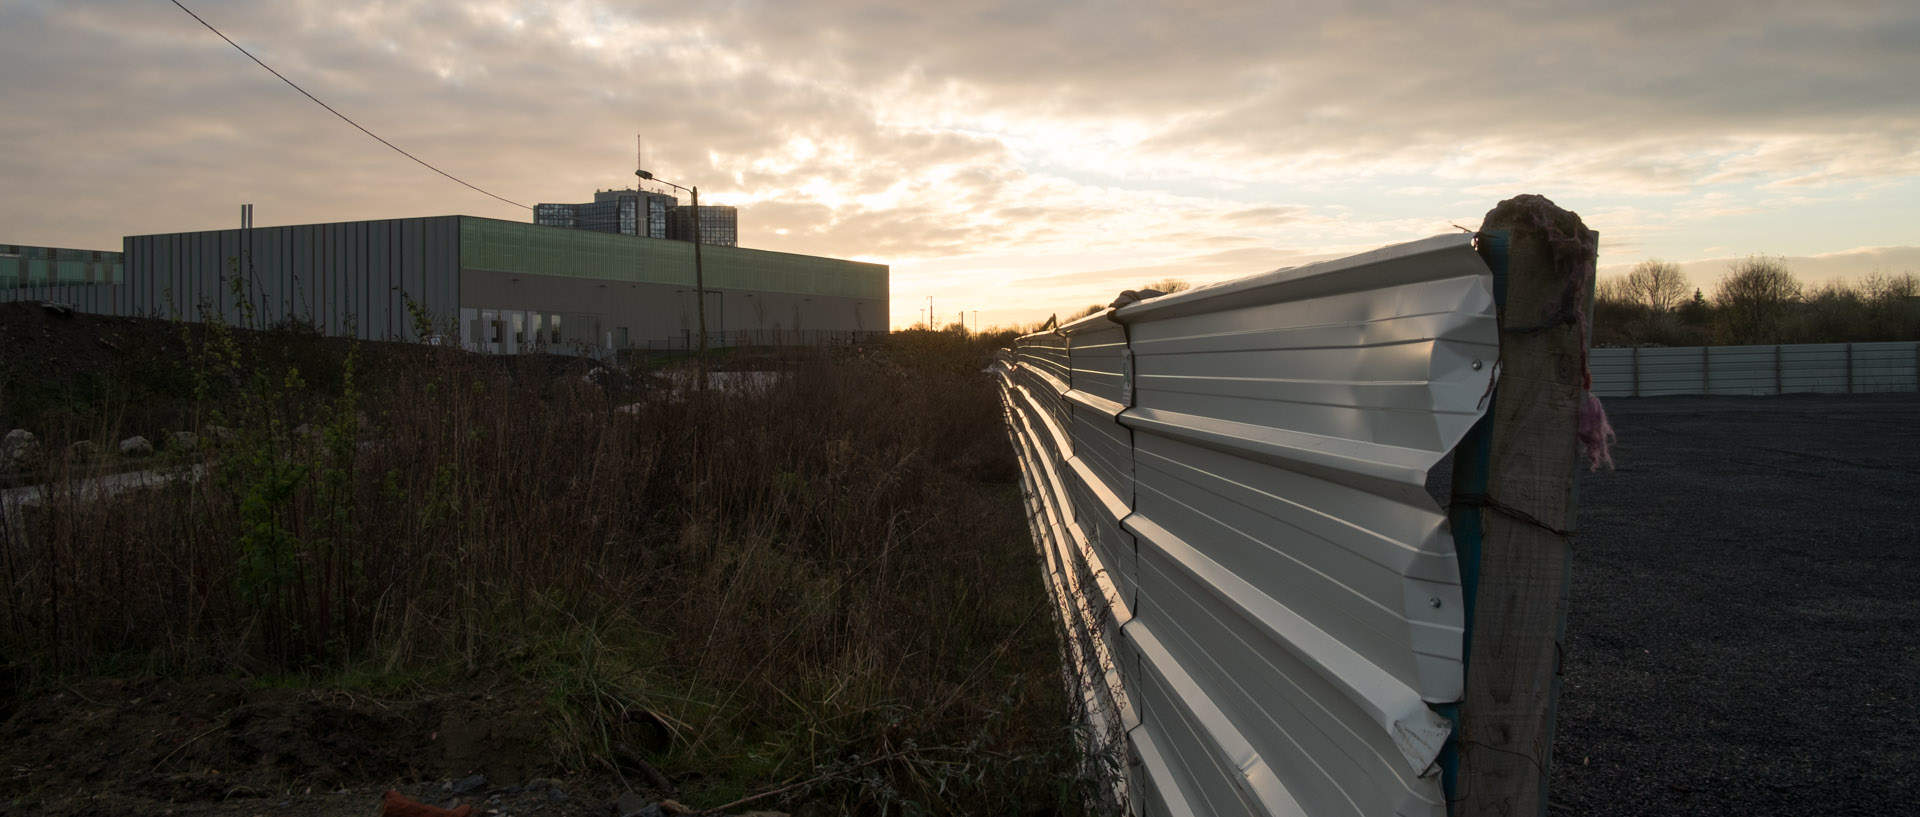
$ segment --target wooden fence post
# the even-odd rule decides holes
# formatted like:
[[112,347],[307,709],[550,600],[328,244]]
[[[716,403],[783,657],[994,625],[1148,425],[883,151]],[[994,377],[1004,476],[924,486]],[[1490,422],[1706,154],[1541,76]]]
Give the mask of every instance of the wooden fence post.
[[1570,576],[1571,532],[1576,515],[1575,472],[1579,462],[1578,417],[1585,400],[1587,338],[1576,315],[1589,306],[1597,238],[1578,218],[1542,197],[1527,195],[1501,202],[1484,220],[1480,233],[1506,239],[1481,242],[1495,275],[1501,340],[1499,381],[1487,413],[1456,453],[1451,515],[1467,596],[1466,687],[1457,722],[1458,764],[1449,810],[1452,815],[1544,815]]

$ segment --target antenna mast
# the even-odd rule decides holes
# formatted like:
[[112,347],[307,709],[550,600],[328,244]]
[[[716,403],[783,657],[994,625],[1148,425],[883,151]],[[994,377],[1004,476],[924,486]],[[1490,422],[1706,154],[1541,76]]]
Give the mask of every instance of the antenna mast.
[[[644,156],[644,138],[642,134],[636,132],[636,141],[637,145],[636,154],[636,169],[643,169],[647,166]],[[636,180],[636,187],[644,191],[644,187]]]

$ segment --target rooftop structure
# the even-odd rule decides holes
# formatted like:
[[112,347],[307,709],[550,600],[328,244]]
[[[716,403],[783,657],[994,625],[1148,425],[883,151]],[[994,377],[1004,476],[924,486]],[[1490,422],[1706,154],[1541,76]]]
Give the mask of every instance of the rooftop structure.
[[[683,241],[694,241],[692,207],[680,205],[675,196],[653,191],[630,189],[596,190],[594,202],[573,204],[563,203],[540,203],[533,208],[533,223],[548,226]],[[738,214],[736,208],[729,206],[701,205],[700,212],[701,243],[718,246],[738,246]]]

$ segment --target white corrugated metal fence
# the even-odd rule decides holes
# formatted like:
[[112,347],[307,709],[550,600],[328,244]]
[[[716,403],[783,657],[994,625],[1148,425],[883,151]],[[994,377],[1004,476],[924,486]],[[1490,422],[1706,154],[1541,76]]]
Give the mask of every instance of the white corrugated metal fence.
[[1499,353],[1492,275],[1466,235],[1439,237],[1135,303],[1022,339],[1000,371],[1009,425],[1022,462],[1030,514],[1063,626],[1068,676],[1087,711],[1090,755],[1116,773],[1115,790],[1136,814],[1445,815],[1438,760],[1451,724],[1431,708],[1462,700],[1464,609],[1459,568],[1444,511],[1425,491],[1427,475],[1484,412]]

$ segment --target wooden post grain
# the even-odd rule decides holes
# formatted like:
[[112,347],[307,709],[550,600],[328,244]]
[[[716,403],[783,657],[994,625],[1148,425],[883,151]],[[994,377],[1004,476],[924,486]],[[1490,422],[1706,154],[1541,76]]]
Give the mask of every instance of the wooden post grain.
[[1584,398],[1586,336],[1575,312],[1586,307],[1593,277],[1595,236],[1572,214],[1537,196],[1520,196],[1502,203],[1487,215],[1481,233],[1505,232],[1500,376],[1486,422],[1487,441],[1481,454],[1457,458],[1454,480],[1455,532],[1478,527],[1477,559],[1462,569],[1475,575],[1468,625],[1466,688],[1458,725],[1459,772],[1451,810],[1454,815],[1544,815],[1569,588],[1570,538],[1576,515],[1575,470],[1579,466],[1578,417]]

